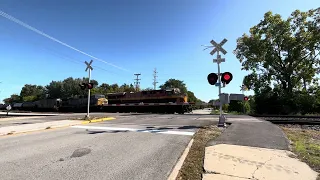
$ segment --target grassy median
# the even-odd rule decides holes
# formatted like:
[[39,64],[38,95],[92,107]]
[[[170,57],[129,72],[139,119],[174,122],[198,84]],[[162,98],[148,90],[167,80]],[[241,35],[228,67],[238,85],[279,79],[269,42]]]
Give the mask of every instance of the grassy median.
[[194,141],[184,162],[181,168],[177,177],[177,180],[200,180],[202,179],[202,175],[204,172],[203,165],[205,153],[205,147],[208,141],[214,139],[220,135],[221,134],[221,130],[220,130],[215,126],[205,126],[207,127],[200,128],[197,132],[193,137]]
[[[320,173],[320,131],[311,130],[307,129],[295,128],[290,128],[282,127],[287,136],[292,143],[292,149],[295,154],[297,154],[299,159],[304,162],[308,164],[311,168]],[[319,175],[317,180],[320,180],[320,176]]]

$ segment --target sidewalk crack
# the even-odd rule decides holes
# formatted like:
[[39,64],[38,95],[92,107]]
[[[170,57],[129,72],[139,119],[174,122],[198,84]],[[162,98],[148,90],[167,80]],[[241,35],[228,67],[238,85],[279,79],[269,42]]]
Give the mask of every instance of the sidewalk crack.
[[250,178],[244,177],[232,175],[226,174],[215,172],[205,172],[205,174],[218,174],[227,176],[240,178],[243,179],[252,179]]
[[272,160],[272,156],[270,159],[266,161],[261,165],[256,165],[257,167],[253,173],[252,174],[252,178],[255,180],[259,180],[253,176],[255,175],[255,174],[258,169],[263,166],[268,162]]

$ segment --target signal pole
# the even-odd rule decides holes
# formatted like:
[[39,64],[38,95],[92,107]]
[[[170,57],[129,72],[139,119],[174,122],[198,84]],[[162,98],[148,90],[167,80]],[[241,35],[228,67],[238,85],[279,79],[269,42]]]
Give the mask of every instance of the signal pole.
[[138,73],[140,74],[133,74],[138,77],[135,79],[137,81],[135,83],[136,87],[136,91],[138,91],[139,86],[140,82],[138,81],[142,79],[137,78],[142,74]]
[[222,84],[221,81],[220,64],[221,62],[225,62],[225,59],[220,57],[222,56],[218,53],[221,51],[224,55],[225,53],[226,55],[227,51],[221,47],[227,42],[227,39],[223,39],[219,44],[212,40],[209,42],[214,46],[210,46],[206,48],[214,47],[214,49],[209,53],[212,55],[216,53],[217,51],[217,59],[213,59],[213,62],[218,64],[218,83],[215,85],[219,87],[219,96],[220,104],[219,102],[220,107],[219,120],[218,127],[224,127],[226,126],[225,121],[225,116],[222,115],[222,99],[221,88]]
[[[85,63],[87,66],[86,70],[85,70],[86,72],[89,68],[88,83],[90,83],[91,74],[91,70],[93,70],[92,66],[91,65],[93,61],[92,59],[89,64],[86,60]],[[87,113],[86,118],[88,118],[89,120],[90,116],[89,112],[90,110],[90,88],[88,88],[88,98]]]
[[157,76],[157,72],[155,67],[154,71],[154,75],[153,73],[154,80],[153,84],[154,86],[154,90],[156,90],[156,85],[158,82],[156,80]]

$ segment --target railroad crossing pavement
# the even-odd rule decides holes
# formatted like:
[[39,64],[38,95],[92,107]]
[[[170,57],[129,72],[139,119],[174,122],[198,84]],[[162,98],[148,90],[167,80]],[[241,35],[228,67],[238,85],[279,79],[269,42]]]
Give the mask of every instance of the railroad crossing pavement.
[[[84,127],[73,127],[61,129],[41,131],[25,134],[5,136],[0,137],[0,167],[1,179],[39,179],[43,180],[50,179],[138,179],[148,179],[159,180],[166,179],[189,143],[192,137],[191,135],[196,131],[198,127],[217,122],[217,119],[202,119],[202,116],[190,115],[125,114],[113,114],[116,116],[115,120],[89,124]],[[126,128],[124,131],[119,128]],[[110,127],[117,128],[111,130]]]
[[252,117],[244,116],[230,116],[226,121],[232,123],[217,139],[208,142],[205,152],[204,168],[205,172],[203,176],[203,180],[207,180],[226,179],[230,180],[237,179],[254,179],[258,180],[262,179],[275,180],[281,179],[282,180],[316,180],[317,176],[316,172],[312,170],[309,166],[297,159],[293,158],[293,154],[288,149],[289,142],[282,131],[279,127],[266,121],[262,121]]

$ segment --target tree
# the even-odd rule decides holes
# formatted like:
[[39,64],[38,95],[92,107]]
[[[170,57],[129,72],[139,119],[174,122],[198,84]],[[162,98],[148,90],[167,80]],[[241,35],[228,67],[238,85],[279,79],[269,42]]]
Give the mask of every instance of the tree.
[[199,101],[195,96],[193,92],[189,91],[187,91],[188,102],[198,102]]
[[46,93],[45,88],[42,86],[33,85],[29,84],[25,84],[20,93],[21,98],[25,101],[32,100],[38,100],[44,98]]
[[6,98],[3,100],[5,104],[9,104],[22,102],[22,100],[20,96],[16,94],[13,94],[9,97],[11,98]]
[[253,72],[244,78],[244,84],[248,87],[258,92],[261,87],[266,86],[270,86],[272,81],[273,82],[281,87],[286,95],[292,95],[294,88],[300,88],[302,84],[305,90],[308,84],[310,84],[317,71],[319,70],[320,60],[318,56],[320,48],[320,24],[319,20],[320,16],[320,8],[306,12],[294,11],[289,18],[283,20],[279,14],[273,15],[270,11],[264,14],[264,18],[260,23],[250,28],[250,35],[245,34],[237,40],[237,47],[234,52],[242,65],[242,69]]
[[181,93],[186,94],[187,94],[187,91],[186,84],[182,81],[174,79],[170,79],[168,80],[163,84],[158,87],[162,89],[175,88],[179,88],[181,92]]
[[63,96],[62,93],[63,83],[60,81],[53,81],[51,82],[50,83],[50,84],[46,86],[47,92],[47,93],[49,96],[49,98],[61,98]]

